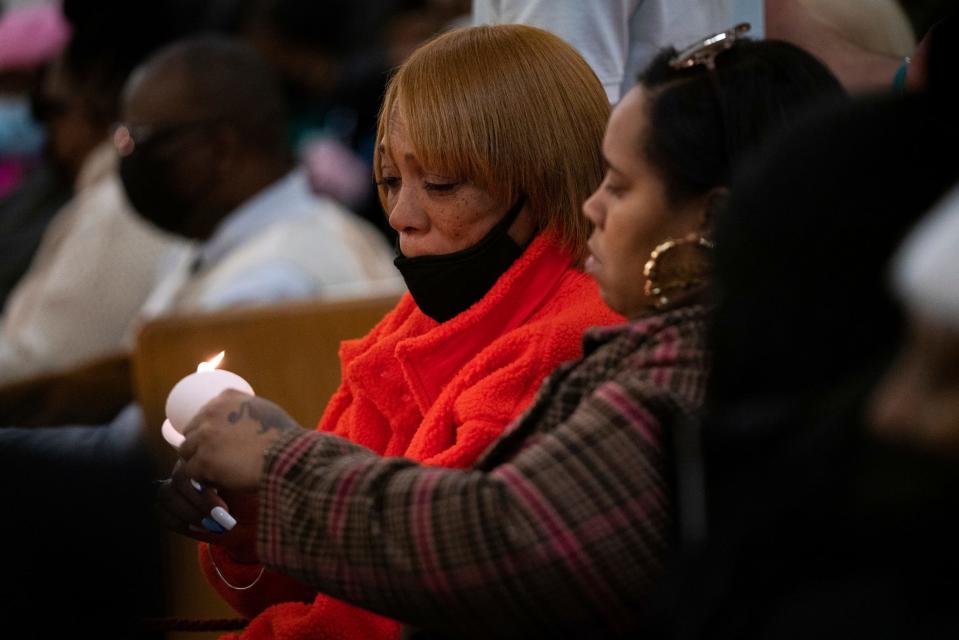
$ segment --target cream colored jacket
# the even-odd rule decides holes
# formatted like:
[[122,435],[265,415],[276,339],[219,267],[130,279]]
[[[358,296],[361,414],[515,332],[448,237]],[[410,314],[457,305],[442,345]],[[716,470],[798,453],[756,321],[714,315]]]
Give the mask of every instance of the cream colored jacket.
[[0,318],[0,385],[37,375],[64,370],[95,358],[122,350],[124,332],[146,299],[157,276],[158,262],[164,253],[181,243],[155,229],[136,215],[127,202],[116,171],[116,154],[111,144],[103,144],[90,154],[78,175],[73,198],[57,213],[46,232],[30,267],[10,296]]

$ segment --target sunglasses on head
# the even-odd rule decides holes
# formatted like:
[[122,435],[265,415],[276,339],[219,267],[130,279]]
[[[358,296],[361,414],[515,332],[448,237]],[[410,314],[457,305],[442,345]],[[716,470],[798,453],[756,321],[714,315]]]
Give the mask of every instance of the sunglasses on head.
[[710,70],[715,70],[715,58],[721,53],[731,48],[750,31],[751,27],[750,23],[741,23],[729,29],[713,34],[691,45],[679,53],[670,60],[670,66],[675,69],[687,69],[701,64]]

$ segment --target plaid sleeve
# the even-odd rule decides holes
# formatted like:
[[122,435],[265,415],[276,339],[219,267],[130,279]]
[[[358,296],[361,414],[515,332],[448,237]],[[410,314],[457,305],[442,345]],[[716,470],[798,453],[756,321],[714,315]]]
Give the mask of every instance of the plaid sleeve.
[[468,636],[555,632],[564,636],[577,631],[619,631],[634,624],[651,583],[660,573],[672,533],[671,497],[664,477],[661,432],[664,423],[681,417],[683,403],[662,387],[637,387],[614,379],[598,387],[563,424],[547,434],[536,435],[515,458],[489,472],[423,467],[402,458],[382,458],[334,436],[306,432],[277,442],[268,453],[261,491],[260,556],[268,566],[289,573],[327,593],[376,612],[418,625]]

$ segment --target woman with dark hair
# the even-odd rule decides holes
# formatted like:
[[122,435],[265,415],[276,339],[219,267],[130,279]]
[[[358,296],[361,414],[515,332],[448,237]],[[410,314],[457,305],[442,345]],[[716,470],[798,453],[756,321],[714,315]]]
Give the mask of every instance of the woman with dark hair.
[[630,322],[586,333],[582,358],[559,367],[542,386],[534,403],[470,470],[438,469],[401,458],[385,458],[340,437],[300,430],[280,408],[265,399],[227,392],[210,403],[186,430],[184,472],[212,486],[260,493],[258,557],[272,569],[292,575],[324,592],[385,615],[463,636],[590,636],[635,630],[649,590],[660,575],[673,540],[674,508],[667,449],[672,429],[699,412],[708,358],[703,347],[712,215],[723,197],[734,162],[764,134],[813,98],[841,93],[836,81],[811,57],[788,45],[742,42],[738,31],[729,31],[684,52],[665,51],[611,115],[603,144],[607,170],[604,181],[583,206],[587,218],[594,223],[586,266],[607,303]]
[[881,375],[890,365],[903,331],[901,311],[887,291],[887,264],[909,230],[959,179],[954,71],[955,39],[934,39],[927,90],[864,98],[815,113],[771,141],[748,170],[738,176],[716,231],[716,282],[719,293],[711,330],[713,365],[701,431],[703,445],[678,452],[688,487],[703,473],[707,509],[686,522],[688,562],[672,596],[669,638],[957,637],[955,598],[959,561],[955,543],[957,529],[955,462],[916,455],[880,442],[867,430],[867,404]]

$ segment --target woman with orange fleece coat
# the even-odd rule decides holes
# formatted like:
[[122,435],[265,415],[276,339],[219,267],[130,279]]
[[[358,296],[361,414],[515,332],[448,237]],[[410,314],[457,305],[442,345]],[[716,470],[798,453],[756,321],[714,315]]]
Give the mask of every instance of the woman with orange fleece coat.
[[[604,168],[600,148],[609,108],[601,84],[574,48],[545,31],[516,24],[451,31],[422,47],[398,70],[387,91],[380,117],[374,166],[382,203],[399,235],[398,266],[411,292],[366,336],[341,345],[342,382],[320,421],[319,430],[336,433],[377,452],[446,467],[468,467],[529,404],[546,375],[563,362],[580,357],[583,330],[622,321],[601,300],[595,281],[579,270],[590,228],[579,207],[600,182]],[[288,577],[266,571],[256,561],[252,536],[256,522],[243,522],[243,496],[196,492],[178,469],[159,495],[171,528],[202,541],[199,562],[209,581],[236,610],[253,618],[242,638],[396,638],[400,624],[311,590]],[[196,533],[196,528],[214,505],[233,509],[240,524],[231,532]]]
[[[422,313],[409,295],[364,338],[344,343],[341,348],[343,383],[326,410],[318,429],[334,432],[384,455],[399,456],[448,467],[469,467],[505,427],[528,406],[545,376],[560,363],[580,356],[582,331],[588,326],[617,323],[621,319],[601,303],[594,279],[571,267],[568,256],[546,237],[539,237],[481,301],[449,322],[437,323]],[[209,555],[213,553],[218,570],[234,585],[247,585],[255,579],[260,567],[231,562],[227,551],[201,544],[201,561],[209,580],[232,606],[245,615],[256,616],[242,638],[395,638],[400,624],[308,590],[286,577],[266,572],[254,589],[231,590],[216,573]],[[290,602],[262,610],[276,602],[276,594],[314,599],[312,603]]]

